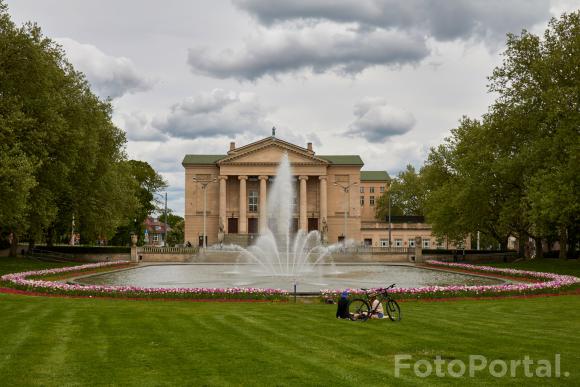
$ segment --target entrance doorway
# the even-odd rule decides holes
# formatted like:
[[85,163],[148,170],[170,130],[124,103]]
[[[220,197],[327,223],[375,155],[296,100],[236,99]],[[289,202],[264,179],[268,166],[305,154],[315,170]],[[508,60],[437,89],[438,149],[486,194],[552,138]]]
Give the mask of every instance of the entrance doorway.
[[318,230],[318,218],[308,218],[308,232],[315,230]]
[[248,232],[251,234],[257,234],[258,232],[258,218],[248,218]]
[[228,218],[228,233],[231,234],[237,234],[238,232],[238,219],[236,218]]

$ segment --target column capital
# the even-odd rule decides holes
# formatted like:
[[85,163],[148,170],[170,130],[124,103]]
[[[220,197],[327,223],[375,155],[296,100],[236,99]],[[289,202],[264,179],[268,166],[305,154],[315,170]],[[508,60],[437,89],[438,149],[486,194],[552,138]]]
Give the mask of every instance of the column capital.
[[247,180],[248,178],[248,176],[240,175],[242,176],[238,176],[238,180]]
[[265,175],[262,175],[258,176],[258,179],[261,180],[268,180],[269,178],[270,177]]
[[298,179],[301,180],[306,180],[304,181],[308,180],[308,176],[302,175],[303,176],[299,176]]
[[228,178],[228,176],[226,175],[219,175],[218,178],[220,180],[227,180]]
[[328,176],[324,175],[318,177],[320,181],[321,179],[321,181],[323,180],[327,180]]

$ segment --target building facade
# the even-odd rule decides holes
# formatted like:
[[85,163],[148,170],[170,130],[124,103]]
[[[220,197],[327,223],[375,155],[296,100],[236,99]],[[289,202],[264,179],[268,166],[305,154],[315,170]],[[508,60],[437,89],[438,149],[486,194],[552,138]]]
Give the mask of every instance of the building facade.
[[[143,221],[144,235],[144,241],[145,245],[152,246],[165,246],[166,224],[158,219],[154,217],[149,216]],[[167,226],[167,233],[171,232],[171,228]]]
[[[294,229],[320,230],[326,223],[328,243],[349,239],[372,246],[385,246],[384,240],[388,238],[388,224],[375,219],[375,206],[379,198],[388,188],[389,177],[386,171],[360,171],[364,164],[359,155],[317,155],[309,142],[305,149],[272,136],[238,148],[233,142],[225,155],[186,155],[182,163],[185,169],[185,241],[195,245],[202,244],[203,238],[205,207],[205,226],[208,246],[217,243],[220,225],[225,234],[225,241],[246,244],[267,224],[267,196],[283,153],[288,155],[295,181],[295,200]],[[430,229],[413,236],[421,236],[432,240]],[[405,237],[404,246],[408,246],[410,235]],[[391,237],[394,242],[393,229]]]

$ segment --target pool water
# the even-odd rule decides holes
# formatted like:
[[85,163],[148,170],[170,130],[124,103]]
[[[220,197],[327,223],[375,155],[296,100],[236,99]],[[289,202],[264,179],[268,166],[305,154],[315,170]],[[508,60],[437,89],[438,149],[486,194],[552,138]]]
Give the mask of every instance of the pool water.
[[317,292],[324,289],[365,288],[388,286],[394,282],[398,288],[407,288],[431,286],[468,285],[491,285],[505,283],[500,279],[407,266],[387,264],[344,264],[316,266],[314,270],[296,277],[264,275],[256,265],[210,264],[155,264],[79,278],[75,281],[80,284],[101,285],[116,285],[163,288],[222,288],[235,287],[274,288],[292,291],[296,281],[298,292]]

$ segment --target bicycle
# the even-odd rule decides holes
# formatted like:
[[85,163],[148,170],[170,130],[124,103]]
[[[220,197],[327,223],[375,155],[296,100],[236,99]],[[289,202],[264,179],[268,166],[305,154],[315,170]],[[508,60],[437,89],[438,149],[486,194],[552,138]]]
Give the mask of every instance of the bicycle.
[[380,302],[373,309],[369,301],[369,296],[370,290],[362,288],[365,293],[365,299],[361,298],[355,298],[349,302],[349,316],[352,321],[366,321],[373,315],[381,304],[386,300],[386,313],[391,321],[401,321],[401,314],[399,305],[389,294],[388,290],[394,287],[395,283],[385,288],[372,290],[372,293],[377,293],[377,297]]

